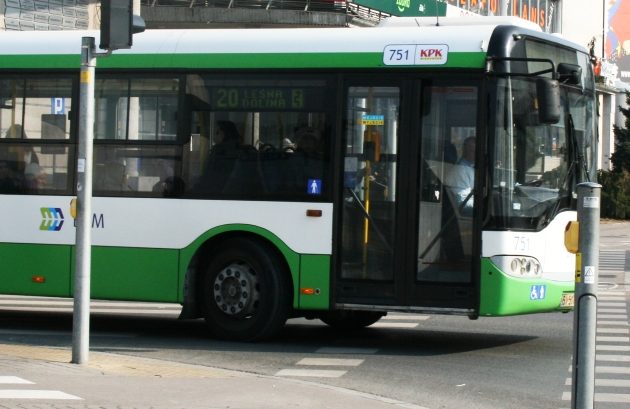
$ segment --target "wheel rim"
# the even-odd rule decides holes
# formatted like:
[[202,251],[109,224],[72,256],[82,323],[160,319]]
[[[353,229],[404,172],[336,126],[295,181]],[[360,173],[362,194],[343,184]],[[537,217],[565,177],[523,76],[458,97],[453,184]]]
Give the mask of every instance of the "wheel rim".
[[259,295],[259,285],[256,273],[249,265],[240,263],[234,263],[227,266],[216,275],[213,285],[214,300],[218,309],[226,315],[235,317],[251,315],[256,309],[258,305]]

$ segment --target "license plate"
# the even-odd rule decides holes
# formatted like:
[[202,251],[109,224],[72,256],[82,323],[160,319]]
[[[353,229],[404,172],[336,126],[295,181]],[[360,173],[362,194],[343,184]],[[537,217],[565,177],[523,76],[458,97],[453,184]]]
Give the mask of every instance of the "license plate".
[[574,298],[574,293],[566,293],[562,295],[560,306],[562,308],[570,308],[574,307],[574,302],[575,296]]

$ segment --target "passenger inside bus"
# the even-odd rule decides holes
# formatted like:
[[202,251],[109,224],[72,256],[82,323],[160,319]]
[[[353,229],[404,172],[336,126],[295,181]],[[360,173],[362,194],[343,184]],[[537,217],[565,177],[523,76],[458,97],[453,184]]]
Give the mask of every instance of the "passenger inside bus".
[[45,173],[37,163],[33,162],[27,164],[24,171],[24,191],[27,193],[32,193],[37,192],[42,189],[46,187],[47,177]]
[[323,154],[321,133],[316,129],[308,126],[299,128],[296,132],[296,140],[297,146],[294,154],[291,159],[293,163],[293,175],[295,179],[293,186],[295,186],[296,192],[304,191],[308,191],[308,182],[318,179],[321,181],[323,170]]
[[234,169],[241,145],[241,137],[234,122],[225,120],[221,120],[217,122],[214,143],[206,160],[205,167],[195,190],[202,194],[210,194],[223,192],[225,186]]
[[159,193],[164,197],[179,197],[185,192],[185,182],[181,177],[175,176],[173,166],[169,161],[161,159],[157,159],[157,166],[160,180],[153,186],[152,191],[155,193]]
[[21,183],[20,173],[18,170],[18,162],[12,152],[11,153],[7,146],[0,145],[0,193],[17,193],[20,191]]
[[450,190],[455,199],[459,212],[467,216],[471,216],[473,207],[473,194],[475,170],[475,136],[469,136],[464,140],[462,148],[462,153],[461,157],[446,176],[445,184]]

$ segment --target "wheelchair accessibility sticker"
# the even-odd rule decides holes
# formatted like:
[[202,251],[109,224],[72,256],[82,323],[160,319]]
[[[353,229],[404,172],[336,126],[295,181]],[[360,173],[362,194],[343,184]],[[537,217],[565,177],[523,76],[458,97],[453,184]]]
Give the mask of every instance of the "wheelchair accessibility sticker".
[[530,300],[541,300],[545,298],[546,294],[546,285],[532,285],[530,289]]

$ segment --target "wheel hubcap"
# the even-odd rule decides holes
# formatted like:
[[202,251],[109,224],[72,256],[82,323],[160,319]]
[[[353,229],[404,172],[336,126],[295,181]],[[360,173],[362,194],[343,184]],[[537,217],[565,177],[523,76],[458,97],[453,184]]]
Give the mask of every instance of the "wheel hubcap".
[[231,316],[242,315],[248,315],[254,312],[258,304],[259,295],[258,280],[255,272],[249,265],[233,263],[228,266],[219,272],[216,277],[213,284],[213,290],[215,303],[219,310],[226,314]]

